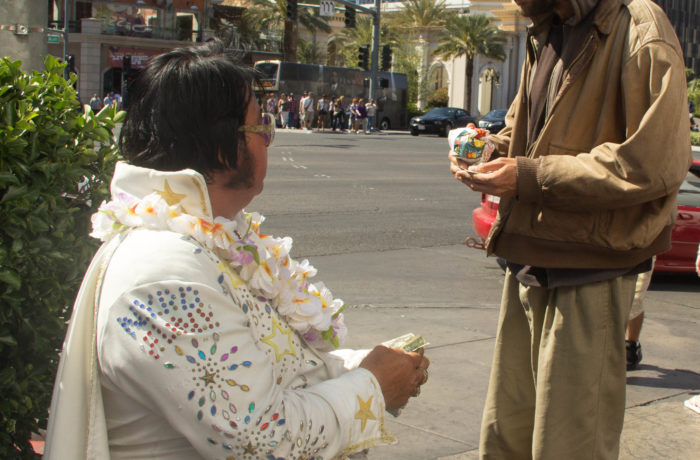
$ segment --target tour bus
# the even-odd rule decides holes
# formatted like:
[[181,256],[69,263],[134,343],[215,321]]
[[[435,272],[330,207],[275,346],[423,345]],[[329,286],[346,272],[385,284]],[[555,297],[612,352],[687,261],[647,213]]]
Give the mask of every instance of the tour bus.
[[[284,94],[294,93],[296,100],[299,101],[304,91],[312,91],[315,101],[321,96],[332,98],[343,96],[348,105],[353,97],[361,97],[369,102],[369,82],[370,72],[358,69],[319,65],[284,62],[279,60],[264,60],[255,62],[255,69],[260,72],[262,89],[265,93]],[[377,125],[381,130],[394,129],[405,129],[407,125],[407,79],[405,74],[383,71],[379,71],[376,98],[377,109],[376,120]]]

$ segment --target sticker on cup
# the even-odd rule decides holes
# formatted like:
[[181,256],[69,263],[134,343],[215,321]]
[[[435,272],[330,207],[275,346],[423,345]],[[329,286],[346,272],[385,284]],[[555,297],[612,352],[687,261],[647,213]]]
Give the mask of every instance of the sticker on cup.
[[469,123],[466,127],[450,130],[448,134],[448,141],[452,155],[469,164],[474,164],[487,161],[494,148],[493,143],[487,140],[488,131],[477,127],[473,123]]

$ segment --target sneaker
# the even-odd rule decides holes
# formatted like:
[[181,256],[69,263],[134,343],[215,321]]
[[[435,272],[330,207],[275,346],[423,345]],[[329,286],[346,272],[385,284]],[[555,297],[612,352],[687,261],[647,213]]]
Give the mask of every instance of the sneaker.
[[684,406],[690,409],[699,414],[700,414],[700,395],[696,395],[685,401],[684,402]]
[[639,364],[642,360],[642,353],[641,346],[640,342],[636,341],[626,340],[626,364],[627,370],[632,370],[637,368]]

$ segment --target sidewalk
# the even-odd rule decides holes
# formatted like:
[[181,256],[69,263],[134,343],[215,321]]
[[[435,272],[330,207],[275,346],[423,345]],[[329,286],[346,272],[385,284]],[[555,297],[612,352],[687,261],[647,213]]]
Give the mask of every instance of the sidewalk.
[[[478,460],[479,425],[489,377],[503,275],[495,260],[484,258],[483,252],[458,246],[314,257],[313,262],[334,294],[350,303],[344,314],[350,333],[345,346],[355,348],[365,348],[407,332],[420,333],[429,343],[425,352],[431,361],[429,382],[423,387],[420,398],[412,399],[398,419],[385,413],[387,430],[398,438],[398,445],[370,449],[369,460]],[[683,402],[700,391],[700,302],[689,305],[674,301],[674,295],[653,282],[645,303],[645,321],[641,339],[645,356],[639,370],[628,372],[626,411],[619,460],[687,460],[700,458],[700,415],[683,406]],[[685,278],[688,282],[669,283],[679,289],[692,289],[697,280]],[[429,280],[423,267],[427,261],[440,261],[431,266]],[[38,453],[43,453],[43,440],[38,438],[35,447]]]
[[[370,253],[315,257],[313,261],[325,283],[333,289],[333,293],[355,305],[345,311],[350,333],[347,346],[363,348],[407,332],[420,333],[429,343],[425,353],[431,359],[430,380],[423,388],[420,398],[412,400],[398,419],[387,414],[386,428],[398,438],[398,445],[371,449],[370,460],[465,460],[478,458],[479,425],[489,377],[503,276],[494,259],[485,258],[482,252],[460,246],[401,250],[375,254]],[[641,338],[645,357],[639,370],[628,372],[626,413],[619,459],[700,459],[700,415],[684,407],[683,401],[700,392],[700,301],[687,305],[675,299],[673,292],[653,282],[645,304],[646,316]],[[684,278],[687,282],[671,283],[672,287],[700,292],[698,279]],[[425,269],[426,261],[432,261],[429,271]]]

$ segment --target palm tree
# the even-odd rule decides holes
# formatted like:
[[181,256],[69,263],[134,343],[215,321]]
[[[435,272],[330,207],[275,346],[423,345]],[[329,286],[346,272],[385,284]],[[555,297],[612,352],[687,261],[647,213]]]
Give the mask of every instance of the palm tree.
[[471,109],[472,84],[474,60],[479,54],[497,60],[505,60],[505,38],[499,30],[493,24],[493,20],[483,15],[465,15],[463,16],[454,16],[448,20],[441,42],[433,52],[434,55],[438,55],[447,60],[464,56],[466,57],[466,108]]
[[299,62],[309,64],[324,64],[325,62],[326,55],[317,42],[315,35],[312,40],[307,41],[299,38],[298,45],[298,52],[297,54]]
[[[340,32],[332,36],[329,40],[329,46],[337,51],[331,64],[351,67],[355,67],[357,63],[357,53],[360,46],[369,44],[371,47],[373,30],[373,19],[364,15],[356,18],[356,28],[345,28]],[[380,44],[388,44],[393,46],[399,43],[394,30],[384,24],[380,24]]]
[[445,0],[409,0],[404,2],[402,8],[390,17],[389,21],[396,27],[414,29],[418,28],[427,29],[433,29],[441,26],[446,22],[448,15],[445,4]]
[[[390,15],[387,22],[405,37],[404,43],[417,43],[418,59],[413,61],[417,63],[415,69],[406,73],[411,75],[415,72],[417,76],[415,88],[416,97],[419,104],[423,103],[426,97],[425,92],[427,72],[429,65],[429,49],[431,41],[430,34],[443,30],[449,16],[446,7],[445,0],[407,0],[399,11]],[[408,53],[413,55],[416,53]]]
[[284,60],[291,62],[296,62],[298,34],[298,24],[313,34],[318,30],[330,32],[330,28],[325,17],[320,17],[314,9],[303,7],[298,8],[298,21],[289,21],[286,12],[286,0],[252,0],[252,5],[244,12],[241,25],[243,31],[257,31],[257,34],[249,33],[243,41],[250,46],[259,45],[260,32],[284,29],[283,42],[283,52]]

